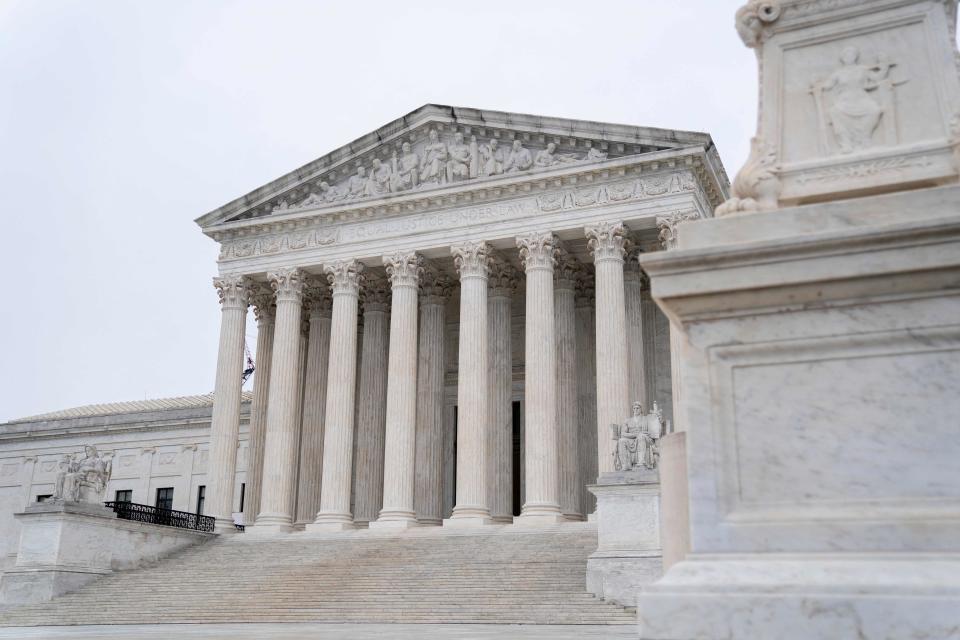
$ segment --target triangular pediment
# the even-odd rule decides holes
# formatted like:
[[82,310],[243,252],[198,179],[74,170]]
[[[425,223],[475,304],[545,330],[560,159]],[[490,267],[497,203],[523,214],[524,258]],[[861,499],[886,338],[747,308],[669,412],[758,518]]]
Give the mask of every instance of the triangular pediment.
[[476,181],[501,179],[506,176],[602,163],[623,157],[692,146],[707,147],[712,144],[707,134],[428,104],[259,188],[195,220],[205,230],[230,222],[270,216],[280,217],[314,209],[336,208],[366,201],[382,201]]

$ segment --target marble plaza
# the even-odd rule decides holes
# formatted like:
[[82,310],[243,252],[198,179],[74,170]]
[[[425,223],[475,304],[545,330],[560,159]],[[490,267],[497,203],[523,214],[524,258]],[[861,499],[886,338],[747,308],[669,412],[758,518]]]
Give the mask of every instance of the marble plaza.
[[[228,631],[232,622],[275,623],[277,636],[297,637],[306,622],[335,638],[342,624],[500,624],[496,629],[451,627],[445,638],[510,634],[508,624],[533,625],[514,635],[569,637],[638,637],[649,640],[794,639],[944,640],[960,637],[960,324],[960,56],[956,44],[957,0],[750,0],[735,15],[736,34],[758,55],[760,115],[749,158],[730,184],[710,135],[428,104],[196,220],[220,248],[215,288],[222,316],[214,393],[204,396],[79,408],[0,424],[0,539],[3,555],[0,625],[206,623],[196,637]],[[137,506],[198,524],[184,533],[165,522],[132,522],[124,515]],[[246,326],[257,325],[253,390],[243,391]],[[418,627],[351,626],[346,636],[419,634]],[[148,603],[131,612],[122,597],[148,601],[154,593],[177,605],[175,615]]]

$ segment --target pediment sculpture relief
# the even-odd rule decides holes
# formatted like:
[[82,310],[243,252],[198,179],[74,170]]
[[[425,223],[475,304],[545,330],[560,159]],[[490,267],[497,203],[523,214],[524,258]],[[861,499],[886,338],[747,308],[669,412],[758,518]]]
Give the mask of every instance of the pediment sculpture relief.
[[424,141],[416,146],[407,140],[388,159],[374,158],[368,164],[358,164],[353,174],[333,184],[327,179],[320,181],[316,189],[299,202],[282,199],[271,211],[277,212],[323,206],[339,202],[348,202],[443,186],[472,179],[535,170],[543,170],[566,164],[597,162],[607,159],[607,153],[595,147],[590,148],[585,154],[559,153],[555,142],[548,143],[545,148],[538,150],[528,149],[522,140],[514,139],[507,147],[494,137],[483,143],[472,135],[468,142],[460,131],[444,138],[437,129],[431,129]]

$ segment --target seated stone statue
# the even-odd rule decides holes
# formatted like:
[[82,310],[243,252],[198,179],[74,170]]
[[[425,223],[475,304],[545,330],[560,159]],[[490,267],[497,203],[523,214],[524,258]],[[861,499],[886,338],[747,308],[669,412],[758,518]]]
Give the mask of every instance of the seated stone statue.
[[65,456],[61,461],[55,485],[55,491],[52,500],[62,502],[84,502],[98,504],[103,501],[108,483],[112,474],[112,459],[102,457],[94,446],[88,445],[84,447],[85,457],[80,461],[74,456]]
[[650,413],[644,415],[642,404],[634,401],[632,416],[621,425],[611,425],[612,436],[616,443],[614,453],[614,468],[618,471],[628,471],[642,466],[647,469],[653,469],[657,467],[658,453],[657,443],[663,431],[662,413],[655,402]]

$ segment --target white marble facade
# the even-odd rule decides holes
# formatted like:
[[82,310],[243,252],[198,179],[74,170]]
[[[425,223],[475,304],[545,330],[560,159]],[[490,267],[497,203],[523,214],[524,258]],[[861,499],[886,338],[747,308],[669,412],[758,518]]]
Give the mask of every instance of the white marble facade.
[[[155,505],[157,489],[173,488],[173,509],[196,513],[199,487],[209,487],[210,426],[212,395],[207,395],[84,407],[16,420],[0,425],[0,567],[9,568],[16,556],[20,525],[12,516],[40,497],[53,494],[58,467],[63,455],[82,453],[84,445],[93,444],[103,453],[112,457],[113,469],[105,494],[106,500],[114,500],[118,491],[130,491],[132,502]],[[241,399],[232,508],[239,523],[243,521],[240,511],[241,493],[246,482],[248,457],[247,434],[250,394],[245,392]],[[210,513],[209,493],[205,490],[205,513]]]
[[[209,397],[74,410],[0,426],[0,541],[16,541],[13,513],[51,491],[58,459],[90,442],[115,457],[107,498],[129,488],[133,502],[154,504],[158,487],[173,487],[173,509],[196,511],[199,486],[205,486],[204,514],[216,516],[218,532],[232,532],[234,521],[245,523],[250,534],[301,529],[340,530],[358,526],[469,525],[512,520],[533,525],[586,517],[595,507],[586,488],[611,462],[606,420],[626,417],[632,401],[658,402],[672,418],[673,381],[669,326],[636,268],[636,256],[663,248],[679,221],[708,217],[727,196],[728,180],[709,135],[428,105],[198,219],[204,232],[222,245],[216,287],[223,315],[215,393]],[[249,323],[258,327],[252,390],[240,394],[244,328]]]
[[[242,295],[254,307],[261,330],[271,332],[256,357],[261,366],[269,359],[269,377],[256,381],[250,431],[255,472],[249,482],[258,496],[252,533],[425,525],[471,526],[511,520],[532,525],[586,518],[593,505],[584,488],[611,464],[606,424],[624,419],[633,400],[658,401],[671,417],[674,384],[666,319],[654,308],[635,264],[637,251],[655,251],[679,221],[707,217],[726,197],[727,179],[710,138],[702,134],[428,105],[196,220],[206,234],[221,244],[217,286],[223,311],[218,373],[232,367],[233,374],[218,378],[211,440],[234,443],[240,347],[235,325],[243,313]],[[229,482],[231,461],[222,445],[210,464],[223,467],[219,482]],[[327,324],[313,324],[311,298],[325,297]],[[307,428],[305,397],[325,399]],[[577,345],[591,350],[592,367],[577,368]],[[325,333],[313,359],[304,355],[321,325]],[[217,499],[218,516],[226,524],[226,501]],[[230,494],[230,486],[214,488],[215,497]],[[515,402],[523,419],[515,425]]]

